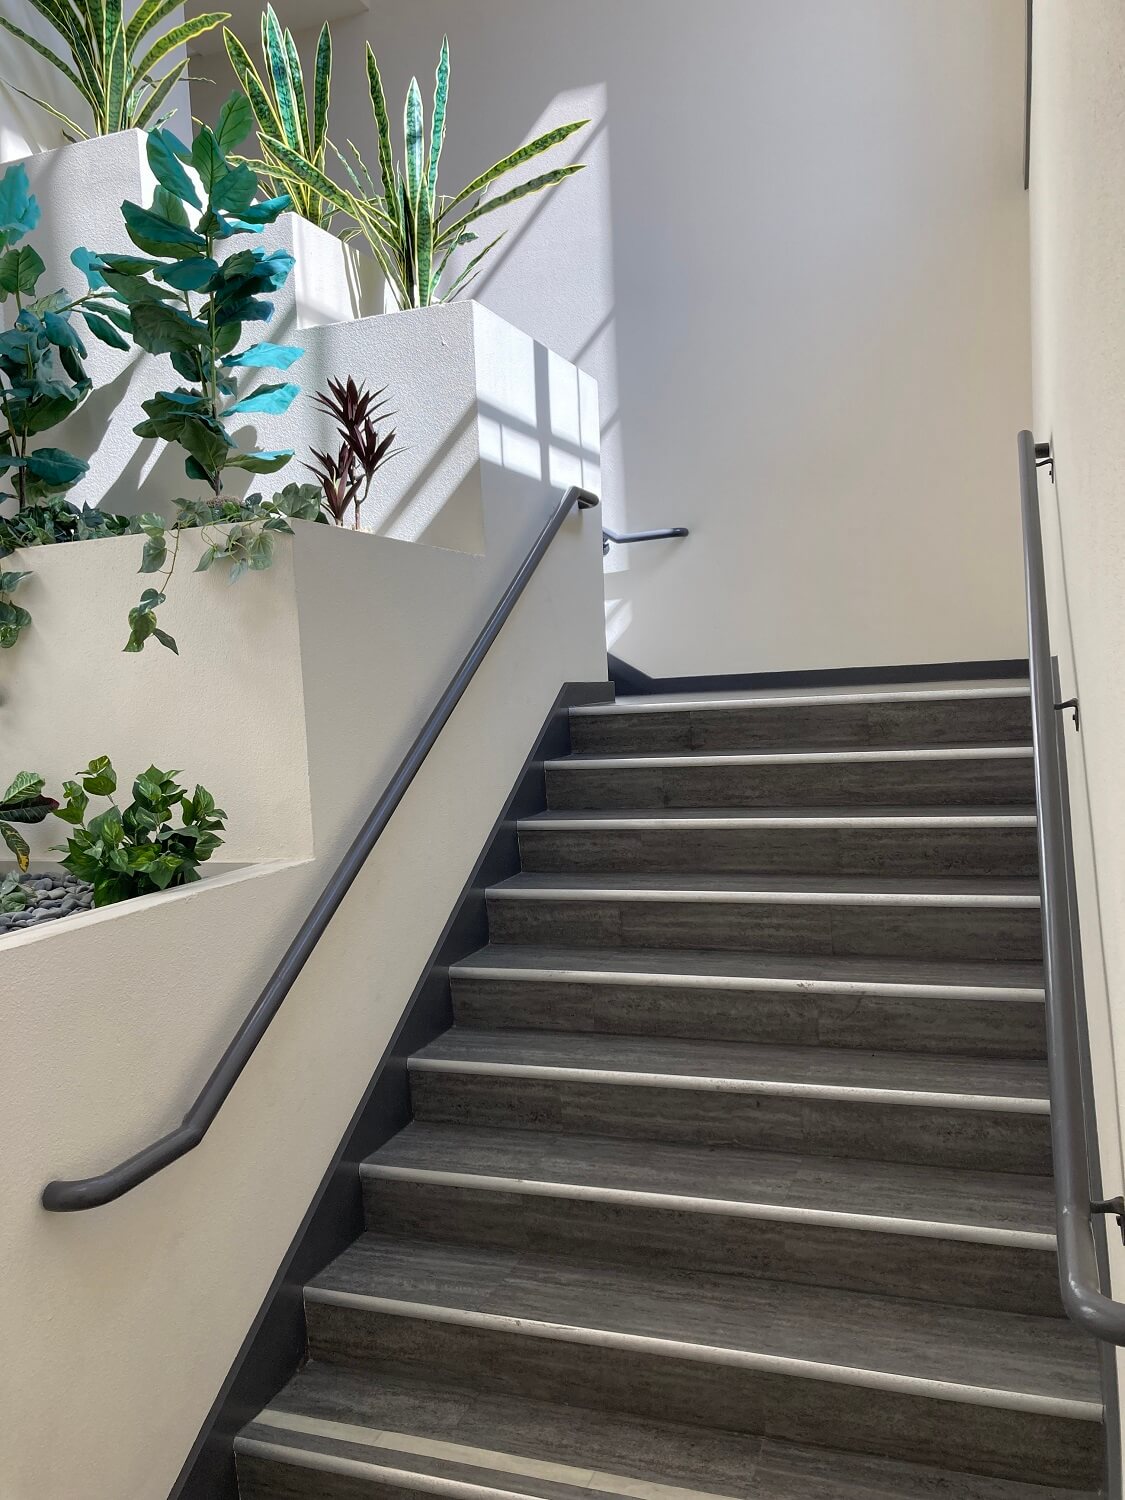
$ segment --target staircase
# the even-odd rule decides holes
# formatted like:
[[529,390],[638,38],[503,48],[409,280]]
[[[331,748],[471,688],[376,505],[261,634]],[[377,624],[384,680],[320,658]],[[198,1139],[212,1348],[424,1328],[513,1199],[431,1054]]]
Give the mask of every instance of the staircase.
[[490,945],[450,971],[455,1026],[410,1059],[414,1121],[363,1166],[367,1233],[305,1289],[310,1362],[236,1441],[242,1500],[569,1497],[589,1491],[654,1500],[725,1496],[757,1500],[1070,1500],[1098,1492],[1102,1463],[1101,1400],[1095,1347],[1062,1318],[1056,1280],[1028,691],[1007,685],[639,700],[571,711],[572,754],[546,765],[548,810],[520,822],[521,873],[489,891]]

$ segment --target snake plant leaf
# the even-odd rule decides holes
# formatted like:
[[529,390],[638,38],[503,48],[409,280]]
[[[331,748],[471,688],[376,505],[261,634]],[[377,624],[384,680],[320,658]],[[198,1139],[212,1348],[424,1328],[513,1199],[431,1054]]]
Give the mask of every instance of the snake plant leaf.
[[0,26],[30,47],[64,75],[80,93],[84,93],[83,83],[75,71],[70,67],[47,46],[0,14]]
[[327,137],[327,126],[330,98],[330,85],[332,66],[332,43],[330,29],[326,21],[322,27],[318,40],[314,66],[314,80],[311,147],[313,160],[322,161]]
[[435,89],[431,127],[431,140],[427,173],[428,189],[432,205],[436,190],[439,161],[444,141],[450,77],[450,61],[448,35],[443,40],[435,81]]
[[140,41],[164,19],[178,9],[177,0],[143,0],[127,26],[127,42],[131,52],[135,50]]
[[283,37],[289,78],[292,86],[292,95],[298,123],[301,145],[306,154],[312,155],[312,139],[309,126],[303,72],[296,46],[291,31],[286,27]]
[[291,75],[281,27],[271,4],[267,4],[261,23],[263,53],[268,63],[277,112],[285,139],[291,148],[300,151],[303,145],[294,95],[294,81]]
[[104,121],[110,133],[124,128],[128,73],[128,58],[121,0],[104,0],[104,31],[107,57],[105,114]]
[[272,135],[283,134],[283,127],[255,65],[240,39],[228,28],[224,27],[223,34],[227,54],[233,70],[252,108],[259,131]]
[[129,344],[118,330],[101,315],[84,307],[80,312],[90,333],[108,346],[121,350],[128,350]]
[[219,363],[225,367],[271,368],[283,370],[288,368],[306,352],[300,347],[289,345],[278,345],[264,340],[245,349],[222,358]]
[[265,137],[263,143],[276,157],[287,175],[297,182],[313,189],[337,208],[348,213],[352,212],[355,201],[350,192],[337,184],[318,168],[314,166],[283,142],[275,138]]
[[366,56],[369,90],[377,131],[382,184],[382,195],[392,213],[398,212],[392,206],[395,196],[395,175],[389,116],[379,68],[374,52],[368,42],[366,50]]
[[589,120],[581,120],[557,127],[541,135],[501,160],[467,185],[463,190],[445,204],[440,217],[444,217],[461,204],[482,192],[500,177],[551,149],[588,124]]
[[440,299],[444,302],[451,301],[462,292],[480,273],[481,263],[503,238],[505,234],[501,234],[470,259]]
[[227,156],[249,135],[254,126],[254,112],[250,101],[245,94],[233,91],[225,101],[220,110],[214,134],[220,149]]
[[553,186],[584,169],[584,164],[571,164],[536,177],[494,198],[477,205],[439,238],[439,245],[458,235],[470,224],[482,217],[532,194]]
[[224,415],[232,415],[242,413],[260,413],[278,415],[286,411],[300,392],[300,388],[294,383],[278,383],[259,386],[255,390],[226,409]]
[[156,129],[148,133],[146,144],[147,160],[159,184],[182,202],[187,203],[198,209],[203,208],[194,184],[182,165],[178,152],[172,146],[172,132]]
[[133,68],[133,73],[142,80],[171,52],[229,19],[229,12],[214,11],[201,14],[173,28],[156,41]]
[[423,160],[423,132],[424,128],[423,107],[419,86],[416,78],[411,78],[404,109],[405,163],[404,177],[406,188],[406,196],[412,216],[417,216],[424,167]]
[[186,70],[188,59],[185,58],[175,64],[156,84],[147,101],[136,116],[133,123],[135,128],[144,129],[150,125],[159,109]]
[[12,91],[40,107],[59,121],[74,140],[80,140],[88,138],[88,132],[75,121],[53,106],[40,99],[35,95],[15,85],[9,79],[0,79]]
[[37,226],[40,216],[38,200],[31,193],[26,170],[22,163],[15,163],[7,168],[0,180],[0,247],[7,247],[14,244]]
[[434,228],[431,210],[430,192],[426,188],[421,191],[417,207],[416,228],[417,294],[419,307],[426,307],[430,304],[433,263],[434,241],[433,233]]

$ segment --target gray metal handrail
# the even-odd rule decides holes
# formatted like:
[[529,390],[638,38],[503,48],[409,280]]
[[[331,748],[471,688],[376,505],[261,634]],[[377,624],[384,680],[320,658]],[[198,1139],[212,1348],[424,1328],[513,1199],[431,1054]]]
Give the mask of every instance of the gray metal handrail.
[[603,527],[603,554],[608,553],[610,544],[625,545],[642,542],[687,537],[690,533],[687,527],[673,527],[619,534],[607,527]]
[[1074,972],[1075,956],[1069,897],[1070,880],[1060,756],[1065,755],[1058,731],[1050,638],[1034,437],[1026,430],[1018,438],[1042,911],[1048,1056],[1060,1288],[1065,1311],[1072,1321],[1097,1339],[1125,1345],[1125,1306],[1102,1292],[1091,1215],[1106,1208],[1093,1205],[1083,1097],[1083,1067]]
[[307,961],[467,688],[567,516],[576,505],[583,510],[600,504],[597,496],[576,486],[566,491],[352,843],[328,881],[264,989],[179,1126],[106,1172],[85,1179],[51,1181],[40,1197],[44,1208],[57,1213],[103,1206],[126,1193],[199,1145],[278,1011]]

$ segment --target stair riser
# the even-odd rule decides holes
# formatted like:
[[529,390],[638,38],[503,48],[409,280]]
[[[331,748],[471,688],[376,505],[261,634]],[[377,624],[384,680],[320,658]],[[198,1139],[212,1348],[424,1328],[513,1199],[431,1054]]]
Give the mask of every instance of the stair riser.
[[940,1303],[1061,1317],[1055,1252],[760,1218],[657,1208],[364,1176],[366,1225],[381,1233],[635,1266],[740,1275],[906,1297]]
[[637,1416],[750,1432],[804,1443],[814,1431],[819,1445],[943,1465],[1014,1479],[1094,1485],[1101,1460],[1101,1428],[1095,1423],[877,1390],[801,1376],[541,1336],[477,1328],[310,1301],[306,1304],[310,1355],[356,1367],[442,1375],[442,1379],[520,1397],[567,1402],[580,1391],[583,1404]]
[[410,1074],[415,1118],[423,1121],[655,1140],[670,1143],[733,1145],[756,1149],[1049,1175],[1051,1168],[1048,1116],[1041,1114],[777,1095],[738,1093],[713,1089],[488,1075],[415,1069]]
[[455,971],[451,976],[454,1017],[461,1027],[491,1030],[509,1028],[728,1041],[830,1046],[982,1057],[1035,1059],[1045,1056],[1043,1004],[1039,1001],[950,999],[939,995],[922,998],[780,991],[713,989],[664,985],[477,978]]
[[865,903],[736,901],[697,899],[679,901],[647,898],[576,900],[506,895],[500,890],[488,894],[489,939],[495,944],[518,944],[742,950],[766,953],[977,961],[986,960],[1037,962],[1042,958],[1039,907],[906,905],[874,901]]
[[[238,1500],[432,1500],[427,1490],[372,1478],[366,1479],[288,1463],[278,1459],[241,1453],[237,1455]],[[392,1455],[377,1453],[373,1456],[380,1461],[391,1461]],[[373,1457],[359,1449],[356,1456],[367,1458]]]
[[654,873],[895,876],[1033,877],[1038,868],[1035,828],[877,829],[870,830],[809,828],[661,829],[568,830],[544,825],[520,830],[520,847],[524,871],[547,873]]
[[1029,758],[997,759],[746,764],[621,766],[550,765],[546,771],[548,806],[554,810],[640,810],[650,808],[712,808],[1010,806],[1028,809],[1034,805],[1033,767]]
[[976,746],[1024,744],[1031,742],[1030,700],[1026,696],[936,703],[829,704],[761,707],[726,706],[720,710],[674,710],[571,716],[572,747],[576,752],[602,754],[682,753],[695,750],[715,753],[792,748],[891,748],[923,745]]

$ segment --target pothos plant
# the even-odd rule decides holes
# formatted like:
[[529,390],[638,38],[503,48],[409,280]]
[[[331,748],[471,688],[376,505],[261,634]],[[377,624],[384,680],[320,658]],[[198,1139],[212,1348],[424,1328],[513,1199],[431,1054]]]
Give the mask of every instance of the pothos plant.
[[[115,348],[128,348],[116,324],[129,323],[119,308],[92,290],[77,298],[59,290],[44,294],[38,289],[46,266],[33,246],[19,244],[40,222],[40,209],[22,163],[10,166],[0,178],[0,304],[13,298],[16,311],[11,327],[0,333],[0,408],[5,428],[0,434],[0,471],[11,488],[0,492],[0,500],[15,501],[19,519],[32,526],[46,524],[60,497],[87,472],[88,463],[59,447],[39,445],[32,441],[64,420],[82,403],[92,386],[84,363],[88,352],[72,318],[80,314],[90,334]],[[30,621],[29,613],[14,603],[12,595],[28,572],[0,569],[0,648],[12,647]],[[0,533],[0,560],[14,550],[7,537]]]
[[[219,247],[238,235],[259,233],[291,205],[287,193],[258,201],[259,180],[249,165],[231,162],[227,153],[252,128],[252,111],[245,97],[236,93],[222,106],[215,129],[202,126],[189,147],[164,128],[149,133],[146,154],[158,184],[151,209],[127,201],[121,207],[128,236],[140,254],[130,255],[76,251],[72,259],[87,275],[92,291],[113,299],[127,317],[133,342],[150,354],[167,355],[182,383],[142,403],[147,418],[133,429],[140,436],[174,442],[186,452],[186,476],[207,486],[207,499],[182,501],[169,542],[165,520],[153,514],[137,518],[146,538],[140,572],[163,574],[159,587],[146,589],[130,614],[126,651],[140,651],[151,636],[175,652],[176,641],[157,625],[156,609],[165,602],[183,528],[227,521],[241,523],[222,545],[208,545],[198,567],[207,568],[222,557],[231,559],[234,573],[270,564],[273,531],[289,531],[287,515],[311,519],[320,494],[313,486],[289,486],[269,503],[257,495],[235,502],[223,496],[223,475],[232,468],[263,475],[280,469],[294,457],[291,450],[242,449],[229,427],[234,417],[284,414],[300,390],[295,383],[265,380],[240,397],[235,394],[238,369],[286,371],[301,355],[301,348],[261,341],[241,347],[244,323],[269,320],[274,308],[267,295],[283,287],[295,262],[289,252],[252,247],[218,257]],[[185,168],[194,168],[203,196]]]

